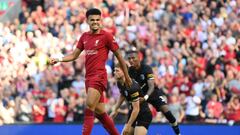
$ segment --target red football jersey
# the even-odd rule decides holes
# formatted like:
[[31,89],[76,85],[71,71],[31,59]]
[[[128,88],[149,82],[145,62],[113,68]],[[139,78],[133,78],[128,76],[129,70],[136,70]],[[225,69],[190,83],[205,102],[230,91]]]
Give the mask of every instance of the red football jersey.
[[79,40],[77,46],[78,49],[83,50],[85,51],[86,63],[85,61],[86,75],[86,79],[93,77],[97,75],[106,78],[107,76],[106,70],[105,68],[105,64],[108,58],[108,54],[110,49],[112,52],[116,51],[119,47],[114,38],[113,35],[103,30],[102,30],[97,34],[93,34],[89,32],[87,32],[83,33],[83,34]]

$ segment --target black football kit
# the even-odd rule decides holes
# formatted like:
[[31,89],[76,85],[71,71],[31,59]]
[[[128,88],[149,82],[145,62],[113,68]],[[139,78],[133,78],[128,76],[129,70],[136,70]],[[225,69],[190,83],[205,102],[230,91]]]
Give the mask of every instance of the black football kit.
[[[127,88],[124,84],[120,84],[118,81],[118,87],[120,90],[121,95],[124,96],[128,103],[129,108],[128,119],[130,118],[133,107],[132,106],[132,102],[139,100],[139,98],[144,96],[142,91],[138,83],[134,80],[132,80],[132,86],[129,88]],[[138,115],[132,126],[132,127],[139,126],[144,126],[147,130],[152,120],[152,115],[147,102],[143,101],[140,105],[140,110]]]

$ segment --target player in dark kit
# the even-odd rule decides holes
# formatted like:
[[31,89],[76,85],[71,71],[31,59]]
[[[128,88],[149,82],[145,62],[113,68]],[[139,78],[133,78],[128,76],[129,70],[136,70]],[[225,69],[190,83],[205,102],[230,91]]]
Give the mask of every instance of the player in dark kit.
[[136,81],[133,80],[132,86],[129,88],[128,89],[125,85],[125,78],[122,71],[119,66],[116,66],[115,69],[115,78],[117,79],[117,83],[121,94],[115,106],[111,115],[113,118],[118,114],[118,110],[119,108],[125,99],[128,103],[129,107],[128,120],[123,130],[123,135],[146,135],[150,124],[152,119],[152,115],[150,110],[148,106],[148,103],[144,101],[140,104],[140,97],[142,97],[144,96],[141,89],[139,85]]
[[141,62],[138,56],[138,52],[136,51],[130,51],[126,53],[128,54],[128,60],[131,66],[129,69],[129,73],[130,77],[136,80],[139,84],[145,96],[142,99],[153,105],[153,106],[158,112],[161,111],[171,124],[174,131],[176,135],[180,135],[180,131],[176,119],[169,110],[167,105],[160,90],[156,89],[154,85],[154,77],[153,72],[151,67],[142,63]]
[[120,52],[119,47],[111,34],[101,29],[101,10],[94,8],[87,10],[86,14],[87,22],[91,31],[83,33],[78,42],[77,46],[72,53],[68,55],[61,58],[51,58],[49,61],[50,64],[54,64],[58,62],[67,62],[76,60],[84,49],[85,53],[86,63],[85,61],[86,74],[85,76],[86,80],[85,82],[87,95],[86,102],[86,108],[84,112],[84,121],[83,126],[82,135],[90,135],[91,133],[94,122],[94,114],[98,118],[103,125],[106,130],[112,135],[119,135],[118,131],[117,131],[111,118],[107,114],[105,110],[104,98],[103,93],[106,89],[107,85],[107,75],[105,67],[105,64],[107,60],[109,51],[111,50],[117,58],[120,64],[126,78],[126,86],[130,87],[132,85],[132,81],[128,74],[127,68],[124,60]]

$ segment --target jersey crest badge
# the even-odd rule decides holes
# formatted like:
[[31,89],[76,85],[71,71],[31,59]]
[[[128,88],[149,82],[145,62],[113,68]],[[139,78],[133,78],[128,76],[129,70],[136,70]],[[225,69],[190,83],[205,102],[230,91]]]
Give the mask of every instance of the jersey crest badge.
[[95,46],[97,46],[99,42],[99,40],[96,40],[95,42]]
[[145,78],[144,74],[141,74],[140,76],[141,80],[144,80]]

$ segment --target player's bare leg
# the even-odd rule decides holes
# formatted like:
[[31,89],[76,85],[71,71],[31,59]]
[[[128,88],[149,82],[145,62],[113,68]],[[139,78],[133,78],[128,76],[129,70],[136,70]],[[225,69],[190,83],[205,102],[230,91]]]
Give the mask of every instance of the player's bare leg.
[[97,90],[93,88],[88,88],[87,96],[86,101],[86,108],[84,114],[84,120],[82,132],[83,135],[90,135],[93,127],[94,121],[94,112],[97,105],[101,96],[100,92]]
[[95,109],[98,104],[99,100],[101,96],[100,92],[94,88],[90,88],[92,87],[88,88],[87,96],[86,100],[86,104],[87,108],[93,111],[95,111]]
[[143,126],[136,126],[134,130],[134,135],[147,135],[147,129]]

